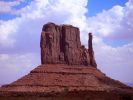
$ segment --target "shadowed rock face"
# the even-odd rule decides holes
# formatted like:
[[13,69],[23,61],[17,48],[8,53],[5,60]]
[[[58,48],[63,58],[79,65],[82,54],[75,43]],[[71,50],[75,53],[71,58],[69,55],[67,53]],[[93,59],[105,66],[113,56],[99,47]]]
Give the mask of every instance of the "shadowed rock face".
[[95,66],[97,66],[94,56],[94,53],[92,43],[92,37],[93,39],[92,33],[89,33],[88,48],[90,49],[88,49],[90,57],[90,65]]
[[42,64],[61,64],[78,65],[83,65],[87,66],[92,65],[90,66],[96,67],[96,63],[94,57],[93,49],[92,44],[92,37],[91,32],[89,36],[90,38],[88,43],[89,47],[88,46],[89,50],[85,48],[85,47],[81,45],[80,38],[80,32],[78,28],[71,25],[60,25],[60,26],[53,23],[49,23],[44,25],[42,30],[41,37],[40,48],[41,46],[41,60]]

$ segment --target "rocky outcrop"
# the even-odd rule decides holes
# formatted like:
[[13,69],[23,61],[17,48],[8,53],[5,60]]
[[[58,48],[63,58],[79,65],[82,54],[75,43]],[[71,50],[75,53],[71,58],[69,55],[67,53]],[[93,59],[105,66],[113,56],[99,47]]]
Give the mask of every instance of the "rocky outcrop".
[[40,45],[41,49],[41,60],[42,64],[61,64],[78,65],[83,65],[87,66],[92,65],[90,66],[96,67],[96,63],[94,58],[94,54],[92,46],[92,35],[90,36],[89,43],[89,50],[88,50],[83,46],[81,45],[80,38],[80,30],[78,28],[71,25],[60,25],[60,26],[53,23],[47,23],[49,24],[45,24],[43,27],[41,35],[41,41]]

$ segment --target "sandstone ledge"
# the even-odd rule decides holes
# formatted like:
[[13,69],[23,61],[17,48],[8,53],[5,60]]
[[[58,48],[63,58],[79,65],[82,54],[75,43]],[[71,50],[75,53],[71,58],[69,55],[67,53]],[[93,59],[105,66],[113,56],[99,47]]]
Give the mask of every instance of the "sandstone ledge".
[[71,66],[64,64],[45,64],[39,66],[33,70],[27,75],[16,81],[8,85],[3,86],[0,90],[0,96],[14,96],[15,94],[22,95],[33,96],[34,94],[39,95],[44,95],[42,96],[49,95],[57,95],[55,94],[61,95],[64,93],[70,94],[83,92],[83,93],[98,92],[102,92],[114,94],[128,94],[132,95],[133,93],[133,89],[125,85],[118,81],[111,79],[104,74],[99,70],[96,68],[92,67],[75,65]]

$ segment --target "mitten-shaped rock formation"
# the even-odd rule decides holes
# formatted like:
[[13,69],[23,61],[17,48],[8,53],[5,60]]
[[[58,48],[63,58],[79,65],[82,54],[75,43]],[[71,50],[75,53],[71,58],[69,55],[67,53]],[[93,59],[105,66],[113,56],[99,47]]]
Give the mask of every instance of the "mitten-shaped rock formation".
[[40,47],[41,45],[41,58],[42,64],[34,69],[28,74],[12,83],[7,85],[3,85],[0,89],[0,100],[55,100],[133,100],[133,88],[127,86],[120,82],[116,80],[114,80],[106,76],[106,75],[96,68],[96,63],[94,58],[94,54],[92,44],[92,35],[90,32],[89,34],[88,49],[81,45],[80,38],[80,34],[79,29],[70,25],[63,25],[59,26],[52,23],[47,23],[49,24],[44,25],[42,30]]
[[87,66],[92,65],[90,66],[96,67],[96,63],[94,58],[94,54],[92,44],[92,35],[93,34],[89,33],[89,39],[88,46],[89,46],[87,50],[84,46],[81,45],[80,38],[80,32],[79,28],[75,27],[71,25],[60,25],[60,26],[53,23],[48,23],[44,25],[42,30],[41,37],[40,48],[41,46],[41,60],[42,64],[61,64],[78,65],[83,65]]

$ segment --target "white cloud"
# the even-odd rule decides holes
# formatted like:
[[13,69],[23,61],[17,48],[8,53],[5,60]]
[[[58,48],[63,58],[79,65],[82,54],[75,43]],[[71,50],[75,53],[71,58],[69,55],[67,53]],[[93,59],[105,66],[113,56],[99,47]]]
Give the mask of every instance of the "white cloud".
[[[0,23],[0,31],[1,29],[0,34],[0,43],[1,47],[3,47],[12,46],[15,41],[12,37],[12,35],[16,32],[18,28],[18,24],[17,23],[19,23],[19,22],[17,19],[14,21],[15,20],[3,21]],[[16,20],[17,22],[16,24]]]
[[123,82],[127,82],[128,83],[133,82],[132,72],[133,68],[133,64],[132,60],[133,54],[133,42],[126,45],[120,47],[114,48],[110,46],[105,44],[100,37],[100,39],[95,38],[94,41],[94,47],[96,59],[98,66],[98,68],[109,76],[115,79],[119,80]]
[[18,10],[14,9],[13,8],[13,7],[18,5],[22,2],[24,2],[24,0],[17,0],[8,2],[4,1],[0,1],[0,13],[5,13],[16,14],[16,11]]
[[0,71],[0,84],[6,84],[14,81],[19,78],[28,73],[34,68],[40,64],[40,61],[38,53],[27,53],[23,54],[0,54],[0,66],[1,70]]
[[100,36],[104,38],[115,39],[120,40],[118,39],[129,40],[129,39],[132,40],[133,38],[133,18],[132,20],[133,14],[133,9],[132,4],[133,6],[132,0],[130,0],[124,7],[120,6],[115,6],[111,9],[107,11],[102,11],[104,12],[100,13],[93,17],[88,18],[88,20],[89,26],[88,26],[90,31],[91,31],[98,34]]

